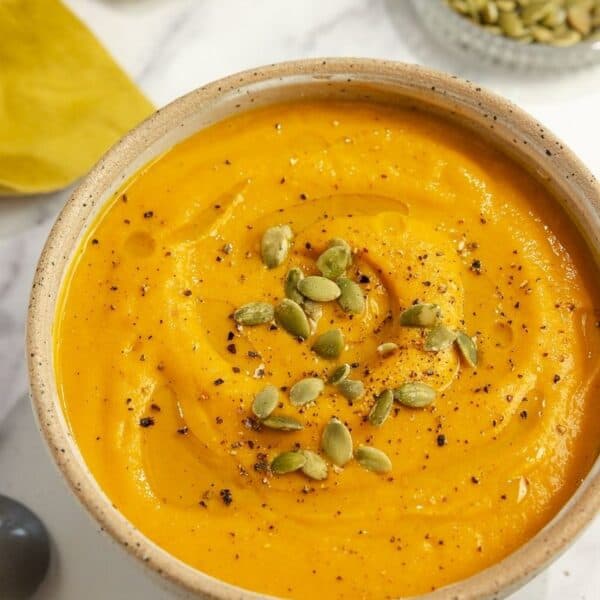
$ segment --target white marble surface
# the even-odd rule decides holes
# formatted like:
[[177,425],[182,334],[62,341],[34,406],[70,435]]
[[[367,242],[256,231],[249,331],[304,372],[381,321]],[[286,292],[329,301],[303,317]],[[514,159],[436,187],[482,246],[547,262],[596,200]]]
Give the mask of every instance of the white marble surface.
[[[560,75],[523,73],[482,64],[476,57],[462,56],[423,34],[406,0],[174,0],[66,0],[73,9],[95,33],[158,106],[202,84],[235,71],[275,61],[314,56],[370,56],[421,63],[472,79],[514,100],[563,138],[599,177],[600,101],[600,67]],[[0,200],[0,446],[0,493],[11,495],[27,503],[43,517],[52,535],[54,548],[50,575],[36,596],[41,600],[157,599],[170,597],[160,590],[105,537],[97,533],[97,529],[69,493],[53,467],[36,430],[25,395],[27,387],[23,340],[28,293],[34,267],[45,237],[69,191],[30,199]],[[550,568],[514,596],[513,600],[600,600],[600,518],[596,520],[574,546]]]

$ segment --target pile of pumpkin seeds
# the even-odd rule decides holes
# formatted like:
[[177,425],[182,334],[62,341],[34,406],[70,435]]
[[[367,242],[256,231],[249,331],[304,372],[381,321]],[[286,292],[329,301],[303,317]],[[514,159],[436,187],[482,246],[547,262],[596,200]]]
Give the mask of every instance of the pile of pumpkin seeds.
[[[274,320],[291,335],[305,341],[315,332],[318,322],[322,315],[322,303],[337,301],[344,312],[358,314],[364,312],[365,300],[360,286],[345,275],[352,262],[352,252],[349,244],[343,239],[332,239],[328,246],[315,262],[321,274],[305,276],[301,268],[293,267],[287,271],[283,283],[285,297],[274,306],[262,301],[251,302],[240,307],[234,312],[233,317],[238,325],[253,326],[269,323]],[[262,236],[261,245],[261,258],[266,267],[272,269],[281,266],[287,258],[293,239],[293,233],[289,225],[279,225],[267,229]],[[312,344],[311,349],[322,358],[336,359],[344,349],[344,337],[340,329],[335,328],[321,334]]]
[[[347,277],[346,272],[352,263],[352,248],[344,239],[333,239],[315,262],[321,274],[305,276],[302,270],[296,267],[289,269],[283,279],[284,298],[274,306],[264,301],[254,301],[240,307],[232,315],[238,326],[257,326],[270,323],[274,320],[289,334],[303,341],[312,335],[322,314],[321,303],[337,301],[342,310],[348,313],[359,314],[365,310],[365,300],[359,285]],[[400,326],[427,329],[423,349],[429,352],[439,352],[455,344],[465,362],[473,368],[477,363],[477,350],[474,340],[464,332],[451,330],[442,323],[441,309],[437,304],[416,303],[401,313],[399,320]],[[350,430],[338,419],[333,416],[323,430],[321,448],[326,457],[339,469],[353,458],[366,469],[378,473],[387,473],[393,468],[389,457],[380,449],[363,445],[354,450]],[[327,384],[332,385],[350,404],[364,396],[365,388],[363,381],[350,378],[351,366],[346,363],[334,367],[326,381],[319,377],[306,377],[293,384],[289,391],[289,402],[296,407],[302,407],[317,401]],[[412,408],[423,408],[433,403],[436,397],[436,390],[423,382],[408,381],[392,389],[385,389],[377,395],[368,415],[368,420],[374,427],[381,427],[390,415],[394,402]],[[292,416],[274,413],[280,404],[278,388],[269,384],[255,396],[252,406],[252,413],[264,427],[285,432],[303,430],[303,424]],[[329,466],[320,455],[308,449],[295,449],[278,455],[271,463],[271,472],[280,475],[301,471],[308,477],[317,480],[327,479]],[[261,241],[261,256],[266,267],[272,269],[284,264],[293,242],[293,232],[287,224],[266,229]],[[333,360],[339,357],[345,346],[344,336],[340,328],[333,328],[317,336],[310,349],[323,359]],[[396,352],[398,345],[393,342],[384,342],[376,349],[383,360]]]
[[[332,417],[325,427],[322,435],[321,448],[326,457],[338,468],[344,467],[353,457],[363,468],[376,473],[386,473],[392,470],[392,464],[388,456],[382,451],[372,446],[360,445],[355,451],[351,434],[345,424],[335,417]],[[325,480],[328,475],[328,466],[325,460],[318,454],[309,450],[301,449],[284,452],[275,457],[271,464],[271,471],[276,474],[281,475],[301,470],[308,477],[317,480]]]
[[537,43],[560,47],[571,46],[583,40],[600,40],[600,0],[445,0],[451,8],[493,34],[502,35],[523,43]]

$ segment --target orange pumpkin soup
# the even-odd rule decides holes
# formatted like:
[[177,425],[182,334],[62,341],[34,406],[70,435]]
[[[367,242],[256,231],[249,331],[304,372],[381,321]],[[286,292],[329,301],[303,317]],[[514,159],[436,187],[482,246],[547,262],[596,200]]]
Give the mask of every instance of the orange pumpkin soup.
[[114,505],[148,537],[176,557],[213,576],[251,590],[296,598],[379,598],[424,593],[466,577],[502,559],[537,533],[571,496],[598,456],[600,435],[598,373],[600,343],[598,275],[576,233],[545,190],[515,163],[472,134],[439,118],[406,109],[358,103],[315,102],[271,106],[231,118],[194,135],[137,174],[107,206],[86,235],[66,279],[55,325],[55,369],[64,411],[86,463]]

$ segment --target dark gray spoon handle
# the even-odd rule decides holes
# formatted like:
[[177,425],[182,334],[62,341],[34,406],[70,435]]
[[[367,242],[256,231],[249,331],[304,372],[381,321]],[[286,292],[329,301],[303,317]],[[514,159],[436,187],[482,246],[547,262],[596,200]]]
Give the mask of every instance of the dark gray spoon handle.
[[5,496],[0,495],[0,598],[7,600],[20,600],[28,598],[35,592],[44,578],[48,568],[50,556],[50,547],[49,538],[46,528],[37,516],[22,504]]

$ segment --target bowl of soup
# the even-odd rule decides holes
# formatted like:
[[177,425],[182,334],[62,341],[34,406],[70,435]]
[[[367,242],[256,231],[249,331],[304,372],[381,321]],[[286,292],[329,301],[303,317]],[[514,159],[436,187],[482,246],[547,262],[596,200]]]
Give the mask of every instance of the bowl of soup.
[[467,81],[416,66],[375,60],[325,59],[278,64],[235,75],[198,89],[157,112],[112,148],[78,187],[52,228],[36,272],[29,313],[28,346],[32,399],[42,432],[65,480],[100,526],[174,590],[203,597],[370,598],[396,597],[493,598],[505,596],[531,578],[571,543],[600,506],[599,442],[600,287],[598,283],[600,192],[594,177],[558,139],[519,108]]

